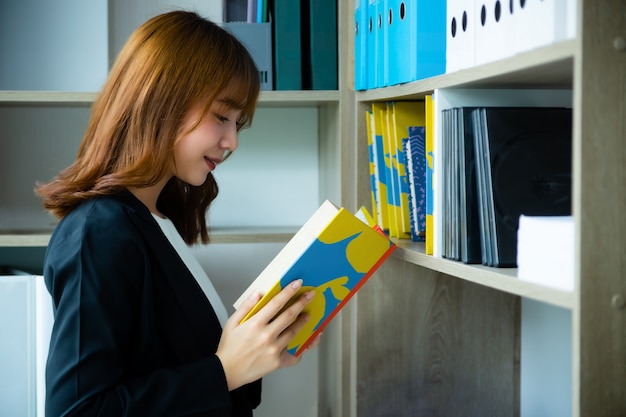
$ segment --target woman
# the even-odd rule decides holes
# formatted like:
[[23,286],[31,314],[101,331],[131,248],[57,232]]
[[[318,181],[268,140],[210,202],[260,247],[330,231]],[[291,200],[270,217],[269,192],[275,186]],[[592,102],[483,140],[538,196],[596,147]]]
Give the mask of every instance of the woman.
[[93,106],[92,114],[75,162],[47,184],[36,189],[46,208],[61,219],[49,242],[43,272],[56,312],[46,372],[46,414],[50,416],[88,415],[109,416],[188,416],[192,415],[249,416],[260,401],[260,378],[276,369],[297,364],[299,360],[284,350],[308,317],[300,313],[312,296],[310,292],[279,314],[301,285],[297,280],[250,320],[239,323],[260,297],[257,293],[229,318],[215,290],[186,245],[208,241],[205,213],[219,190],[211,172],[238,147],[238,131],[251,123],[259,92],[258,70],[247,51],[231,34],[193,13],[177,11],[154,17],[135,31],[121,52]]

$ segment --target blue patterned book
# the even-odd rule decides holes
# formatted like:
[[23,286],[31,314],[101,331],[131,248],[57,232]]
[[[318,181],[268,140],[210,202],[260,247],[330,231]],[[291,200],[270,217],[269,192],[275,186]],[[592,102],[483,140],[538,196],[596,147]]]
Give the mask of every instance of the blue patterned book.
[[407,168],[407,177],[409,184],[409,207],[411,230],[411,241],[421,242],[425,241],[426,231],[426,166],[425,143],[425,126],[410,126],[408,129],[408,138],[403,141],[404,154],[406,159],[405,164]]

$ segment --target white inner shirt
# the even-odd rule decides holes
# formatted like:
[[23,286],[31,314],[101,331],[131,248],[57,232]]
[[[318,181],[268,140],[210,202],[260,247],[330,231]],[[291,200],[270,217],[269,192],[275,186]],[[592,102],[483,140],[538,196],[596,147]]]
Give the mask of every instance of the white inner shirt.
[[223,328],[228,317],[227,311],[219,295],[216,291],[211,281],[198,261],[192,254],[190,249],[179,234],[171,220],[166,218],[162,218],[152,213],[153,216],[170,242],[177,252],[197,282],[211,304]]

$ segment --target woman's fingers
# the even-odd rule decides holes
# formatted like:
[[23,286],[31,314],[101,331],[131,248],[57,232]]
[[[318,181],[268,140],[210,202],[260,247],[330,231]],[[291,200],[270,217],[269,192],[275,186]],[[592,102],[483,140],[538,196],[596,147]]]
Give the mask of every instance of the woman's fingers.
[[275,320],[281,311],[282,310],[289,311],[288,315],[283,317],[290,317],[289,322],[293,322],[304,307],[308,301],[299,303],[295,302],[296,306],[292,305],[287,308],[285,308],[302,287],[302,280],[299,279],[292,282],[286,286],[275,296],[260,310],[254,315],[255,318],[265,323],[269,323]]
[[315,293],[314,291],[308,291],[300,296],[277,316],[273,320],[270,325],[279,335],[279,340],[283,343],[288,344],[305,325],[308,320],[310,315],[307,313],[302,313],[307,304],[312,300]]
[[236,323],[240,323],[244,318],[252,309],[259,301],[261,298],[261,294],[257,292],[253,292],[240,306],[233,314],[230,319]]
[[259,378],[279,368],[292,366],[300,362],[300,357],[296,357],[288,353],[286,349],[289,344],[306,323],[310,316],[302,311],[313,298],[315,291],[302,292],[302,284],[301,280],[296,280],[281,291],[252,317],[242,324],[241,321],[259,301],[261,297],[258,293],[249,297],[229,319],[224,328],[216,354],[220,358],[230,390]]

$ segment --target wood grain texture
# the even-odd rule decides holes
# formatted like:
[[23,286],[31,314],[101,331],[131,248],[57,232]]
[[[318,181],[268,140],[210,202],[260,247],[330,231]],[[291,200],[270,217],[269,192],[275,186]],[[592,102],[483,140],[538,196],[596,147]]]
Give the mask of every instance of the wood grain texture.
[[356,345],[357,363],[357,416],[515,416],[519,411],[520,305],[518,297],[457,279],[391,258],[363,288],[358,296]]
[[580,9],[580,49],[575,68],[575,125],[574,188],[575,192],[574,211],[578,229],[577,244],[579,305],[574,311],[574,416],[626,416],[626,309],[618,300],[626,298],[626,219],[624,212],[626,199],[626,50],[614,47],[626,38],[626,0],[583,0]]

